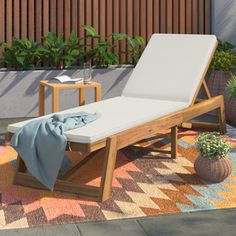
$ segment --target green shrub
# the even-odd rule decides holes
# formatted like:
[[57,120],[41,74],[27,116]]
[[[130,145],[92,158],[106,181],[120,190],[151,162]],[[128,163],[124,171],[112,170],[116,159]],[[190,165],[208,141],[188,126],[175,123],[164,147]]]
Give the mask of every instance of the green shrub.
[[129,51],[120,53],[126,53],[129,59],[128,63],[132,64],[136,64],[140,56],[144,49],[144,39],[139,36],[132,38],[126,34],[118,33],[111,34],[107,36],[99,35],[97,31],[91,26],[85,25],[84,28],[86,32],[86,38],[91,39],[91,42],[97,41],[96,45],[82,45],[81,42],[83,40],[78,37],[72,32],[68,40],[64,40],[63,34],[56,35],[58,34],[51,32],[43,38],[43,43],[38,45],[37,43],[26,39],[22,40],[14,38],[11,44],[7,43],[0,43],[0,47],[3,45],[4,49],[0,59],[0,63],[4,64],[8,67],[12,67],[17,70],[22,69],[28,69],[39,66],[42,61],[44,66],[56,68],[68,68],[74,65],[80,65],[89,60],[99,67],[105,67],[112,64],[120,64],[119,58],[120,54],[116,54],[114,49],[119,45],[120,41],[125,41],[125,42]]
[[86,45],[87,47],[87,53],[86,51],[87,60],[94,60],[96,66],[105,67],[112,64],[119,64],[119,57],[114,52],[114,48],[116,48],[118,44],[114,43],[114,44],[108,41],[108,39],[112,37],[112,35],[110,35],[106,37],[98,34],[96,30],[91,26],[87,25],[83,26],[86,32],[88,37],[92,39],[98,39],[99,41],[93,48],[92,45]]
[[211,159],[220,159],[225,157],[229,151],[230,150],[230,146],[228,142],[217,132],[206,132],[201,134],[200,134],[197,139],[196,145],[197,149],[201,154],[204,157]]
[[140,36],[137,36],[133,38],[129,37],[128,38],[128,46],[132,47],[131,48],[128,52],[127,52],[129,56],[130,54],[131,59],[130,64],[137,64],[138,61],[140,57],[144,50],[145,44],[145,43],[144,39]]
[[63,36],[63,34],[56,35],[55,33],[49,32],[47,36],[43,37],[44,43],[45,44],[40,46],[40,51],[43,52],[43,61],[49,66],[59,68],[69,67],[77,63],[78,58],[80,54],[81,45],[80,44],[80,40],[73,32],[71,33],[68,41],[64,41]]
[[209,71],[221,71],[230,72],[236,69],[236,53],[232,50],[236,47],[228,42],[223,43],[223,42],[219,40],[218,48],[217,49],[215,53],[209,69],[211,70]]
[[6,64],[7,66],[8,67],[16,69],[16,70],[21,69],[29,69],[36,66],[40,63],[41,53],[37,44],[37,43],[27,39],[18,39],[14,37],[13,37],[11,45],[10,43],[3,43],[4,49],[5,49],[2,55],[2,62]]
[[227,90],[227,93],[228,97],[235,97],[236,99],[236,76],[234,75],[232,75],[233,78],[228,82],[226,90]]
[[218,44],[217,51],[232,51],[235,47],[236,46],[228,42],[222,42],[222,41],[218,39]]

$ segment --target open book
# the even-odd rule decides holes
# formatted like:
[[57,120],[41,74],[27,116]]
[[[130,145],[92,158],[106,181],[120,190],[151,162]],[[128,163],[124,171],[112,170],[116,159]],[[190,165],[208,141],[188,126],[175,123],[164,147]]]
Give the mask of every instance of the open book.
[[59,76],[53,77],[53,78],[49,80],[49,82],[62,83],[79,83],[83,82],[83,78],[72,78],[66,75],[61,75],[63,76]]

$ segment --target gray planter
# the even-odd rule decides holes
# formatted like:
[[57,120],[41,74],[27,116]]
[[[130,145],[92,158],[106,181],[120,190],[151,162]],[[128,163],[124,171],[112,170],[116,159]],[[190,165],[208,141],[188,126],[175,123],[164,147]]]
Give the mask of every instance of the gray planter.
[[[73,78],[83,76],[82,70],[74,69],[70,70],[43,70],[21,71],[0,71],[0,118],[27,117],[34,117],[38,115],[38,85],[40,80],[49,79],[58,75],[67,75]],[[104,69],[93,69],[93,80],[102,84],[102,91],[103,99],[105,99],[120,95],[133,69],[129,67],[111,67]],[[60,92],[60,110],[62,110],[78,106],[78,100],[79,94],[78,90],[64,90]],[[46,90],[46,112],[51,113],[51,94],[50,90]],[[89,103],[93,102],[93,90],[87,90],[86,98],[87,98],[86,102]]]

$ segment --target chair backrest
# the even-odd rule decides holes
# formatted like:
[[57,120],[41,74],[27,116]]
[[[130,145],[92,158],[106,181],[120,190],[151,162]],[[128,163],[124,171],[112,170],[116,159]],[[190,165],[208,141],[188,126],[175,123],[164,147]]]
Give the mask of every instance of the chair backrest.
[[217,46],[217,38],[213,35],[191,35],[169,34],[154,34],[151,38],[123,91],[122,96],[136,97],[185,102],[191,104],[192,101],[202,79],[207,69]]

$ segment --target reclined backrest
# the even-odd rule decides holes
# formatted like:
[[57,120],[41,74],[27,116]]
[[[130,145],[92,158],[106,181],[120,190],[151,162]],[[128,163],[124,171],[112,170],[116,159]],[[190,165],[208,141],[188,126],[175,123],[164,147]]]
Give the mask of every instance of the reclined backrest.
[[162,100],[179,101],[191,104],[195,93],[203,76],[206,71],[211,60],[217,45],[217,38],[213,35],[188,35],[166,34],[154,34],[151,38],[140,59],[126,85],[121,96],[157,99]]

